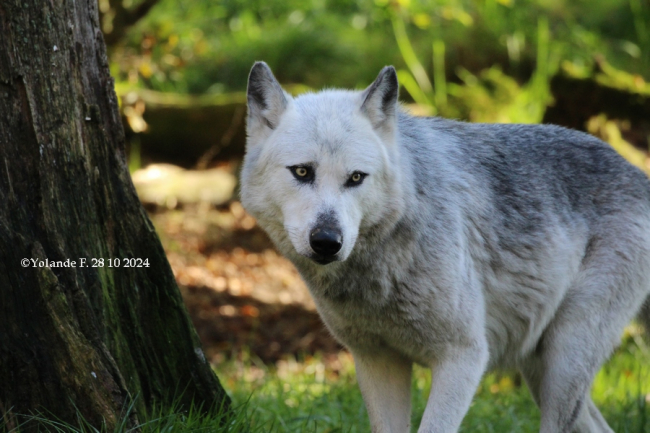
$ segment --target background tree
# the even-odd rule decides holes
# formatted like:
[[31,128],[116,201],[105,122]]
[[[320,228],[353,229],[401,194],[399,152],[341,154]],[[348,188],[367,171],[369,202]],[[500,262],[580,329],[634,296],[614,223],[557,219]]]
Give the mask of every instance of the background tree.
[[[157,405],[170,405],[173,399],[186,407],[192,402],[205,408],[227,407],[229,401],[202,353],[156,233],[138,200],[125,164],[123,131],[109,69],[95,1],[2,0],[0,8],[0,238],[0,414],[10,426],[13,415],[41,411],[73,423],[78,413],[97,427],[103,423],[110,429],[118,422],[122,410],[135,399],[135,410],[130,414],[128,423],[136,426],[138,414]],[[55,267],[51,262],[69,260],[72,267]],[[50,262],[50,266],[35,266],[32,260]]]
[[131,6],[127,7],[124,0],[99,0],[99,8],[101,27],[104,33],[104,38],[105,42],[109,47],[118,43],[124,36],[128,29],[145,16],[153,6],[157,4],[159,0],[143,0],[134,4],[130,1]]

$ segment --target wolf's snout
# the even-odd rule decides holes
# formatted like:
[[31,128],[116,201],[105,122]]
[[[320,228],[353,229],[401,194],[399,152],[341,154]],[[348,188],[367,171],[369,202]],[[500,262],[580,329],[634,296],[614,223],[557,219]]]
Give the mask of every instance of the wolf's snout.
[[342,235],[339,229],[333,228],[329,228],[317,227],[310,232],[310,246],[316,254],[325,258],[333,256],[338,253],[342,246]]

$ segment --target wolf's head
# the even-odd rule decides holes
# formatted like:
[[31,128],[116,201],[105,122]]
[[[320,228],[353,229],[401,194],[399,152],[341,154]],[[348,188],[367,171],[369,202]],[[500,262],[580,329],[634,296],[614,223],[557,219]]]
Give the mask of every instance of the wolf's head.
[[241,196],[244,207],[255,217],[282,251],[291,257],[297,254],[320,264],[346,260],[364,237],[375,236],[380,227],[385,228],[388,220],[394,221],[401,208],[399,157],[396,140],[398,83],[394,67],[385,67],[372,85],[362,92],[329,90],[314,94],[304,94],[294,99],[284,92],[266,64],[258,61],[251,70],[248,83],[247,145],[241,180]]

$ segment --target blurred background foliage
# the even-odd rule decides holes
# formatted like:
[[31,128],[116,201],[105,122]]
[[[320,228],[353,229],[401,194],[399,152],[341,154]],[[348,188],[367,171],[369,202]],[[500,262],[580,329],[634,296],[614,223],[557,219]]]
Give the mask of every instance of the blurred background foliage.
[[[596,55],[601,55],[616,68],[650,78],[650,4],[645,0],[400,0],[396,1],[382,0],[159,0],[157,5],[115,44],[112,51],[113,73],[120,80],[149,89],[187,93],[217,93],[245,89],[246,77],[253,61],[263,59],[272,67],[281,83],[301,83],[316,88],[332,86],[353,88],[368,85],[382,66],[389,64],[406,67],[408,63],[395,36],[394,22],[399,22],[420,63],[431,73],[434,54],[432,42],[442,41],[445,55],[445,75],[450,81],[464,82],[461,71],[477,74],[486,69],[497,68],[520,83],[528,81],[536,68],[540,41],[544,44],[546,67],[552,72],[562,60],[580,68],[592,68]],[[134,10],[140,3],[135,0],[122,0]],[[544,27],[540,29],[540,17],[544,18]]]
[[[590,117],[603,113],[610,118],[611,98],[583,101],[567,96],[577,107],[559,107],[560,112],[548,116],[547,109],[555,103],[552,78],[560,76],[597,83],[592,92],[599,97],[602,85],[641,96],[642,113],[650,118],[650,34],[650,0],[233,0],[99,0],[102,23],[109,49],[112,75],[116,78],[118,93],[140,92],[122,100],[131,129],[136,133],[147,130],[145,107],[154,107],[162,101],[157,92],[176,95],[176,100],[165,98],[166,106],[242,103],[249,69],[255,60],[264,60],[270,65],[280,82],[294,92],[325,87],[361,88],[368,85],[385,64],[396,65],[402,87],[401,100],[416,103],[410,108],[417,114],[436,115],[473,121],[537,123],[547,121],[585,130]],[[649,122],[633,123],[635,147],[648,149]],[[234,139],[241,154],[241,134]],[[575,113],[587,110],[587,103],[596,105],[591,112]],[[231,108],[220,117],[233,118]],[[159,143],[168,135],[154,137]],[[624,119],[616,113],[614,123]],[[565,83],[563,90],[576,87]],[[222,99],[209,99],[220,94]]]

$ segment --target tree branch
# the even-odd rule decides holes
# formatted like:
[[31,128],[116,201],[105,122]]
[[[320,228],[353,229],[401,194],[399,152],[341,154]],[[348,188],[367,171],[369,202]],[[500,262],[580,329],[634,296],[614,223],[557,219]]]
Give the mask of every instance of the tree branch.
[[102,0],[100,0],[100,17],[106,45],[110,47],[115,45],[121,41],[130,27],[134,25],[148,13],[160,0],[144,0],[133,8],[125,8],[122,0],[106,0],[102,5]]

